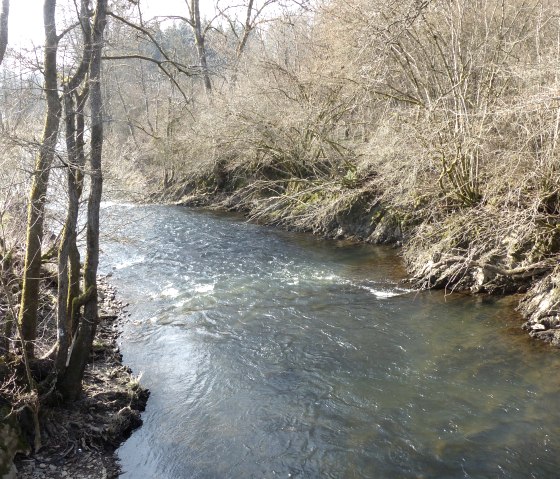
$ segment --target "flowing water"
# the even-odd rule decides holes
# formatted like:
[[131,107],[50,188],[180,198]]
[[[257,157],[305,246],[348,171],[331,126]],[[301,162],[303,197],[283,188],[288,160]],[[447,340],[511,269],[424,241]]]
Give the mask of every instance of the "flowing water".
[[430,292],[414,293],[398,285],[403,274],[394,250],[324,240],[252,225],[234,217],[174,207],[106,205],[103,211],[107,227],[101,272],[111,273],[122,299],[130,303],[130,318],[124,325],[121,339],[124,358],[152,392],[142,426],[118,451],[125,478],[452,478],[557,478],[560,464],[559,353],[532,342],[517,330],[520,320],[507,301]]

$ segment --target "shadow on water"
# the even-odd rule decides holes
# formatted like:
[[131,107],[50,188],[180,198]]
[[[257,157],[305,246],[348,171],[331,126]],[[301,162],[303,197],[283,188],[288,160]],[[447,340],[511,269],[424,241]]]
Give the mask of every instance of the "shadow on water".
[[402,267],[393,249],[326,241],[249,224],[229,216],[170,207],[152,206],[134,208],[111,205],[103,211],[114,235],[106,241],[103,272],[110,272],[123,298],[130,303],[131,318],[123,327],[122,348],[126,363],[142,375],[142,382],[153,391],[142,426],[118,451],[126,478],[314,477],[357,478],[554,477],[560,464],[559,417],[556,406],[560,378],[552,374],[560,364],[558,353],[531,342],[518,330],[520,319],[507,299],[471,297],[434,292],[412,293],[401,285]]

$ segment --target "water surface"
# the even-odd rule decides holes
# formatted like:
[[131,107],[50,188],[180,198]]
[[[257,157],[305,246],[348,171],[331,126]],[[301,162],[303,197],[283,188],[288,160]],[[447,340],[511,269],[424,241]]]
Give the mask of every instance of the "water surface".
[[125,362],[142,375],[142,383],[152,391],[142,426],[119,450],[125,478],[392,478],[556,478],[560,459],[560,417],[558,403],[560,357],[556,352],[527,340],[518,330],[520,320],[507,301],[434,292],[414,293],[399,285],[403,272],[393,249],[331,241],[260,227],[230,216],[163,206],[106,205],[103,210],[109,234],[104,237],[102,272],[111,273],[122,298],[129,303],[130,318],[123,327],[122,346]]

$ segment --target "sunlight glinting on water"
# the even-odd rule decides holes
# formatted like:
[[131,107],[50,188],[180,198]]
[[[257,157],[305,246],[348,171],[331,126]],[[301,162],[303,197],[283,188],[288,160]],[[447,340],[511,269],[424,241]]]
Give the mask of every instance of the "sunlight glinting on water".
[[102,272],[110,274],[123,299],[130,303],[130,318],[123,327],[122,348],[125,360],[152,392],[142,426],[119,450],[125,478],[180,478],[347,477],[352,478],[555,477],[560,457],[559,423],[555,405],[560,379],[549,374],[560,366],[557,353],[532,343],[518,329],[519,317],[498,299],[411,292],[398,283],[403,274],[394,250],[322,240],[248,224],[230,216],[162,206],[126,207],[126,225],[118,218],[124,207],[108,203],[103,210],[109,228],[120,228],[120,236],[113,235],[104,246]]

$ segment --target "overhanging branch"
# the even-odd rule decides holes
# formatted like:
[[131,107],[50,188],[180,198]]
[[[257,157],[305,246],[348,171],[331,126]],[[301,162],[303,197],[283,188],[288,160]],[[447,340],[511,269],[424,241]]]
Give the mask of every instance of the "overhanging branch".
[[[102,59],[105,60],[120,60],[137,59],[150,62],[156,64],[158,67],[169,79],[177,88],[185,100],[185,101],[190,102],[188,97],[172,74],[167,70],[166,65],[170,64],[177,68],[177,64],[170,60],[165,60],[161,61],[153,58],[138,54],[130,54],[128,55],[117,55],[103,56]],[[178,70],[183,73],[189,76],[192,76],[192,73],[187,73],[182,70]]]

